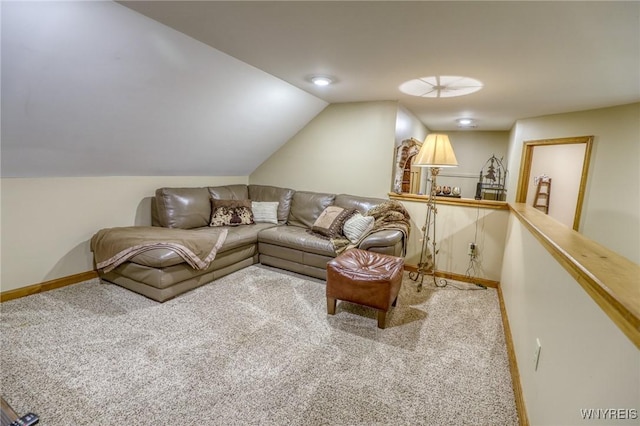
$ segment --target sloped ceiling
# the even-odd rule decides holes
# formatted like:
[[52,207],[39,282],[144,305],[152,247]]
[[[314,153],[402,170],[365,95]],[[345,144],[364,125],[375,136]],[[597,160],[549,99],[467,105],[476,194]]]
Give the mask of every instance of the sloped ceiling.
[[[432,130],[456,130],[456,118],[467,116],[477,120],[478,130],[509,130],[517,119],[640,102],[640,1],[121,1],[127,6],[316,95],[329,103],[383,100],[398,100]],[[484,82],[484,88],[473,95],[440,99],[408,96],[399,91],[399,86],[407,80],[434,75],[468,76]],[[306,79],[310,73],[329,74],[336,78],[336,85],[315,90]]]
[[[144,1],[2,2],[2,87],[1,176],[186,175],[248,175],[329,103],[381,100],[397,100],[432,130],[454,130],[456,118],[466,116],[477,119],[478,130],[509,130],[516,119],[640,102],[640,2],[372,1]],[[458,98],[430,99],[403,95],[397,88],[405,80],[428,75],[466,75],[481,80],[485,87],[475,94]],[[307,80],[311,73],[331,74],[338,81],[332,86],[317,89]]]
[[3,177],[178,175],[187,176],[244,176],[249,174],[326,106],[326,102],[271,75],[116,3],[110,2],[2,2],[2,38],[1,169]]

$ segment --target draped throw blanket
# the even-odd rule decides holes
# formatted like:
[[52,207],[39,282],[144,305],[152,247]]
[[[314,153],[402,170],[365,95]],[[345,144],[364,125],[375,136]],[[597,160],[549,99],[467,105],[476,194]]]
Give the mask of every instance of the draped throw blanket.
[[330,239],[337,254],[339,254],[349,249],[358,247],[361,242],[369,235],[375,232],[383,230],[397,230],[403,233],[403,237],[405,242],[402,255],[406,255],[406,245],[410,231],[410,215],[400,202],[393,200],[388,200],[370,209],[364,216],[371,216],[375,219],[373,228],[367,233],[362,236],[359,241],[355,243],[351,243],[347,238],[341,237]]
[[130,227],[107,228],[99,231],[94,235],[91,241],[91,247],[94,253],[97,268],[104,271],[108,272],[137,255],[146,251],[160,248],[171,249],[188,263],[193,269],[200,270],[208,268],[225,240],[228,231],[224,229],[210,229],[204,232],[171,228],[134,226]]

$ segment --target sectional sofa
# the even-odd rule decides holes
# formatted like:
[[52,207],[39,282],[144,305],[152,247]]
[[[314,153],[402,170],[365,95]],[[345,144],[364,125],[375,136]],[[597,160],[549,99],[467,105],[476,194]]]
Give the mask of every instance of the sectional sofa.
[[[207,268],[200,270],[194,269],[172,250],[165,248],[151,249],[138,254],[109,272],[99,271],[101,279],[111,282],[161,302],[257,262],[326,280],[326,263],[337,255],[331,240],[310,231],[317,219],[328,206],[337,206],[346,209],[355,209],[363,214],[389,200],[341,194],[318,193],[271,186],[239,185],[193,188],[159,188],[152,200],[152,226],[189,229],[204,233],[213,232],[214,228],[210,226],[212,211],[212,200],[251,200],[257,202],[277,202],[277,221],[224,227],[228,232],[214,259]],[[389,227],[368,234],[356,245],[362,249],[402,257],[405,248],[407,231]]]

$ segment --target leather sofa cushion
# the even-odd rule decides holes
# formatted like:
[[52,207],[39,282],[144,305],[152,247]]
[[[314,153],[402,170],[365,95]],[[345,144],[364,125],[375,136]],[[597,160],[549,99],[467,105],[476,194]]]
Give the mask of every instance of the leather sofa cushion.
[[[260,223],[260,224],[226,227],[228,233],[222,246],[218,251],[218,256],[222,253],[230,250],[234,250],[240,247],[258,243],[258,233],[262,230],[276,226],[268,223]],[[180,264],[181,263],[187,263],[171,249],[155,249],[146,251],[135,256],[129,260],[130,262],[154,268],[164,268]],[[206,227],[197,230],[201,232],[207,232],[215,228]]]
[[325,269],[327,262],[334,258],[333,256],[328,256],[290,248],[272,244],[261,242],[258,247],[261,260],[267,255],[270,259],[280,259],[304,265]]
[[219,251],[219,253],[245,245],[252,244],[257,244],[258,240],[258,233],[263,230],[274,227],[275,225],[267,223],[257,223],[259,224],[246,225],[230,227],[226,227],[228,233],[224,243]]
[[314,253],[327,256],[335,257],[336,254],[329,239],[322,238],[309,232],[305,228],[292,226],[278,226],[260,232],[258,239],[259,243],[266,243],[280,246],[287,247],[305,252]]
[[252,201],[263,202],[278,202],[277,218],[279,224],[284,224],[289,216],[292,199],[294,193],[293,189],[262,185],[256,185],[252,184],[248,186],[248,196]]
[[207,188],[209,192],[211,198],[219,200],[245,200],[249,198],[248,190],[247,185],[243,184],[236,184],[232,185],[209,187]]
[[[131,262],[124,262],[108,274],[115,274],[161,289],[166,288],[196,277],[203,277],[210,273],[246,259],[251,259],[257,254],[257,245],[248,245],[234,250],[230,250],[223,253],[219,253],[208,268],[203,270],[195,270],[185,263],[162,268],[149,267]],[[215,278],[211,277],[201,282],[201,285],[213,280]]]
[[160,248],[156,249],[148,250],[129,259],[130,262],[155,268],[164,268],[176,265],[182,263],[186,263],[183,258],[176,254],[176,252],[170,249],[164,248]]
[[363,214],[372,208],[388,200],[378,198],[362,197],[345,194],[340,194],[335,197],[334,205],[341,207],[345,209],[355,209]]
[[211,208],[209,191],[205,188],[161,188],[156,190],[155,202],[158,224],[163,227],[174,228],[189,229],[208,226],[211,215]]
[[300,191],[296,191],[293,196],[287,224],[307,228],[311,228],[316,220],[324,210],[328,206],[333,204],[335,198],[334,194],[321,193]]

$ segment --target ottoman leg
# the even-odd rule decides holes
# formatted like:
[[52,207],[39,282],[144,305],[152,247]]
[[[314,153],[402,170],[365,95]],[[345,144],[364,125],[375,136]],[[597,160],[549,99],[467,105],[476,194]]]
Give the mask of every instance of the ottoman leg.
[[378,313],[377,317],[378,323],[378,328],[383,329],[386,327],[386,312],[384,311],[379,310]]
[[334,315],[335,313],[336,303],[336,299],[334,298],[327,297],[327,313],[331,315]]

